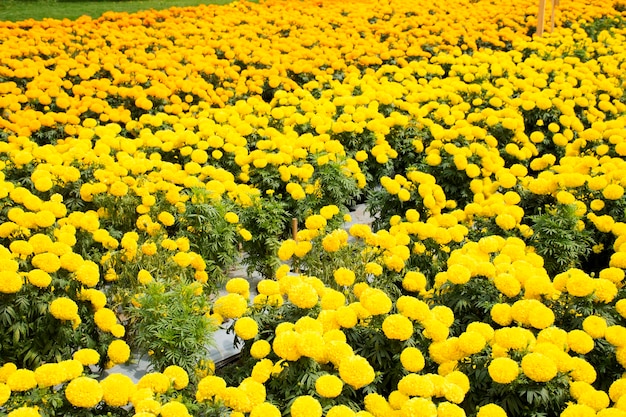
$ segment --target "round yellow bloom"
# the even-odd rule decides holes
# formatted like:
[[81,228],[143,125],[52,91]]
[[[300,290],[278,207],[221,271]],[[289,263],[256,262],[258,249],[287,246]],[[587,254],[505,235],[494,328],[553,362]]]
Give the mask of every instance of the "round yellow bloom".
[[256,321],[250,317],[240,317],[236,322],[234,328],[235,334],[239,337],[244,340],[249,340],[254,338],[258,333],[258,325]]
[[0,293],[10,294],[18,292],[22,287],[24,279],[17,272],[13,271],[4,270],[0,272]]
[[343,388],[343,384],[342,380],[338,377],[334,375],[329,374],[325,374],[317,378],[315,384],[316,392],[321,396],[327,398],[334,398],[338,396],[341,392]]
[[621,185],[617,184],[608,184],[602,191],[602,193],[605,198],[609,200],[617,200],[621,198],[624,194],[624,189]]
[[118,339],[110,343],[107,349],[107,355],[112,362],[116,364],[121,364],[126,362],[130,357],[130,348],[125,341]]
[[511,307],[509,304],[501,303],[493,304],[490,314],[494,322],[502,326],[508,326],[512,321]]
[[339,366],[339,373],[342,380],[355,389],[361,388],[371,383],[375,379],[375,374],[374,370],[366,359],[358,355],[353,355],[342,360]]
[[319,302],[318,294],[314,287],[310,284],[303,282],[301,282],[294,285],[289,289],[288,294],[288,300],[298,307],[304,309],[308,309],[313,307]]
[[246,279],[242,278],[232,278],[227,281],[225,287],[226,291],[230,293],[234,293],[239,294],[245,297],[249,295],[250,288],[250,284]]
[[7,416],[8,417],[41,417],[41,415],[38,410],[38,407],[33,407],[23,406],[10,412]]
[[70,382],[65,389],[65,395],[68,400],[73,406],[83,408],[91,408],[96,406],[103,398],[103,389],[97,380],[86,377],[78,377]]
[[213,375],[208,375],[199,381],[196,396],[196,400],[200,402],[211,400],[215,398],[221,398],[226,388],[226,383],[223,378]]
[[164,369],[163,374],[169,378],[174,389],[179,390],[183,389],[187,387],[189,383],[189,378],[188,374],[182,367],[175,365],[170,365]]
[[281,417],[281,412],[276,406],[272,404],[267,402],[262,403],[254,406],[250,413],[250,417]]
[[607,328],[607,324],[605,319],[601,317],[597,316],[587,316],[583,321],[583,330],[593,338],[595,339],[604,337]]
[[362,306],[370,312],[370,314],[375,315],[385,314],[389,312],[392,306],[392,302],[385,292],[379,289],[373,288],[366,288],[362,293],[360,297],[360,302]]
[[405,275],[402,281],[402,287],[406,290],[412,292],[420,292],[426,289],[427,282],[426,278],[424,274],[418,271],[408,271]]
[[412,336],[413,332],[413,323],[408,318],[403,315],[399,314],[393,314],[386,317],[382,324],[382,329],[386,337],[393,340],[399,340],[403,341],[407,340]]
[[400,356],[400,360],[404,368],[410,372],[419,372],[424,368],[425,364],[425,359],[422,353],[418,348],[414,347],[405,347]]
[[229,223],[234,224],[239,222],[239,217],[236,213],[232,212],[228,212],[224,215],[224,219]]
[[227,319],[231,319],[240,317],[244,314],[247,309],[248,305],[246,298],[236,293],[230,293],[221,297],[216,300],[213,307],[214,311],[224,318]]
[[163,373],[157,372],[150,372],[145,374],[141,377],[137,383],[137,389],[148,388],[152,390],[152,392],[157,393],[163,394],[168,391],[172,384],[170,378]]
[[343,286],[349,286],[353,284],[355,280],[355,273],[350,269],[343,267],[341,267],[333,272],[333,276],[337,284]]
[[547,356],[540,353],[529,353],[523,357],[521,364],[522,366],[522,370],[527,377],[536,382],[545,382],[549,381],[555,377],[558,371],[557,367],[554,361]]
[[269,354],[271,350],[271,346],[269,342],[263,339],[254,342],[250,349],[250,353],[252,357],[256,359],[260,359],[264,358]]
[[500,357],[492,360],[488,368],[489,376],[496,382],[502,384],[506,384],[510,383],[516,379],[519,374],[519,367],[516,361],[506,357]]
[[292,417],[322,417],[322,408],[318,400],[311,396],[306,395],[304,396],[300,396],[295,399],[291,406],[290,411]]
[[476,417],[507,417],[505,410],[499,406],[495,404],[487,404],[480,407]]
[[106,332],[110,332],[112,328],[117,322],[117,318],[114,312],[108,308],[104,307],[94,312],[94,321],[100,330]]
[[84,261],[78,268],[74,273],[75,278],[84,285],[88,287],[93,287],[98,284],[100,275],[99,266],[95,262],[91,261]]
[[567,343],[570,349],[575,352],[581,354],[585,354],[590,352],[594,347],[594,341],[592,337],[587,333],[582,330],[576,329],[571,331],[567,335]]
[[0,382],[0,406],[1,406],[6,403],[6,401],[10,398],[11,394],[11,390],[7,384]]
[[50,313],[56,318],[60,320],[68,320],[70,321],[76,319],[78,316],[78,305],[74,301],[69,298],[65,297],[61,297],[56,299],[50,304],[49,309]]
[[103,399],[106,404],[113,407],[125,407],[129,402],[131,397],[136,390],[136,387],[133,381],[126,375],[118,373],[114,373],[109,375],[100,382],[103,392]]
[[26,369],[17,369],[12,373],[8,376],[6,383],[13,392],[18,392],[27,391],[37,386],[37,383],[35,375],[33,371]]
[[165,226],[170,226],[174,225],[175,221],[176,221],[175,216],[168,212],[163,211],[165,212],[160,212],[157,217],[158,221],[161,223]]
[[100,360],[100,354],[94,349],[85,348],[77,351],[72,356],[74,360],[78,360],[83,366],[93,365],[97,364]]
[[172,400],[165,404],[160,408],[160,417],[190,417],[191,415],[188,411],[187,407],[182,403],[178,401]]
[[271,360],[267,359],[262,359],[256,363],[253,367],[251,374],[251,378],[260,383],[263,384],[270,378],[274,370],[274,364]]

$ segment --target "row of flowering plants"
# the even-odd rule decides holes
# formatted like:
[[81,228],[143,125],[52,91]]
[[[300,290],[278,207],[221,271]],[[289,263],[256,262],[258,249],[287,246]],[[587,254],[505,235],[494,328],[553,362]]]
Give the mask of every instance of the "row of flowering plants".
[[[404,0],[364,0],[347,4],[330,0],[240,2],[222,6],[203,6],[126,14],[108,13],[97,19],[0,22],[0,402],[0,416],[62,416],[411,417],[626,416],[626,306],[624,284],[626,265],[626,77],[626,5],[615,1],[570,1],[555,10],[555,30],[537,38],[536,1],[436,1],[426,5]],[[216,328],[226,329],[241,352],[234,363],[216,367],[208,355]],[[147,373],[134,379],[117,365],[131,365],[140,357],[151,363]],[[374,219],[371,224],[352,223],[349,211],[361,202]],[[228,279],[232,268],[243,263],[249,276]]]

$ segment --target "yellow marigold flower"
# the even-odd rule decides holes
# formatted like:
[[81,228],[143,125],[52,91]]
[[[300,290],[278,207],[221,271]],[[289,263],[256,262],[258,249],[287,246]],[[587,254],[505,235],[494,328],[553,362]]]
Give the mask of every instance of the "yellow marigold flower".
[[251,356],[256,359],[261,359],[266,357],[270,353],[271,349],[271,345],[266,340],[262,339],[254,342],[251,347],[250,352]]
[[73,406],[83,408],[93,408],[103,399],[103,389],[97,380],[86,377],[78,377],[70,382],[65,389],[65,395],[68,400]]
[[614,346],[623,347],[621,346],[626,346],[626,328],[622,326],[618,325],[607,326],[604,337],[607,341]]
[[336,290],[328,288],[330,289],[326,289],[321,299],[321,306],[323,310],[336,310],[341,307],[346,305],[346,298],[344,294]]
[[35,371],[35,378],[39,387],[50,387],[58,385],[66,381],[66,377],[63,366],[57,363],[47,363],[38,367]]
[[254,338],[258,333],[258,325],[256,321],[250,317],[240,317],[236,322],[234,328],[235,334],[239,337],[244,340],[249,340]]
[[382,266],[374,262],[368,262],[365,266],[365,272],[372,275],[376,276],[380,276],[382,274],[383,270]]
[[492,360],[492,361],[488,367],[488,371],[491,378],[496,382],[502,384],[507,384],[512,382],[516,379],[519,374],[519,367],[517,362],[509,358],[505,357],[500,357]]
[[382,329],[385,335],[388,339],[405,341],[411,337],[413,333],[413,324],[408,318],[403,315],[399,314],[392,314],[385,318],[382,324]]
[[263,403],[255,405],[252,409],[250,413],[250,417],[281,417],[281,412],[276,406],[272,404],[267,402],[263,402]]
[[200,402],[210,401],[221,398],[226,388],[226,382],[220,377],[212,375],[208,375],[199,381],[196,396],[196,400]]
[[557,367],[553,360],[546,356],[540,353],[529,353],[524,356],[521,363],[522,367],[522,370],[527,377],[536,382],[545,382],[549,381],[555,377],[558,371]]
[[626,378],[623,377],[613,382],[609,388],[608,393],[610,398],[613,402],[617,402],[622,396],[626,395]]
[[297,397],[293,402],[290,409],[290,413],[292,417],[322,417],[322,407],[317,399],[308,395]]
[[252,239],[252,235],[251,232],[244,228],[241,228],[237,231],[244,240],[245,241],[249,241]]
[[268,296],[280,293],[280,286],[278,282],[274,280],[268,279],[264,279],[259,281],[257,285],[257,289],[260,294],[263,294]]
[[297,242],[293,239],[289,239],[282,242],[278,250],[277,255],[281,261],[285,261],[289,260],[294,254],[297,246]]
[[599,316],[592,316],[594,315],[586,317],[583,321],[583,330],[593,338],[595,339],[604,337],[607,328],[607,324],[605,319]]
[[392,306],[392,302],[385,292],[379,289],[373,288],[366,288],[361,294],[359,298],[362,306],[370,312],[370,314],[375,315],[385,314],[389,312]]
[[326,417],[354,417],[357,415],[356,414],[352,409],[345,405],[336,405],[331,407],[328,411],[326,415]]
[[122,407],[126,406],[137,389],[133,381],[126,375],[118,373],[114,373],[109,375],[100,382],[103,392],[103,399],[106,404],[113,407]]
[[13,363],[9,362],[3,365],[0,369],[0,382],[5,383],[7,382],[9,376],[17,370],[17,366]]
[[137,276],[138,282],[144,285],[145,285],[153,281],[153,278],[149,271],[145,270],[146,269],[142,269],[138,272]]
[[94,313],[94,320],[99,329],[105,332],[110,332],[112,327],[117,323],[117,317],[113,311],[105,307],[103,307]]
[[161,406],[160,411],[160,417],[190,417],[191,415],[188,411],[187,407],[182,403],[178,401],[172,400]]
[[118,339],[110,343],[107,349],[107,355],[111,361],[115,364],[121,364],[127,362],[130,357],[130,348],[125,341]]
[[87,260],[82,263],[74,273],[74,277],[80,282],[84,285],[88,287],[93,287],[98,284],[100,276],[99,266],[95,262]]
[[249,294],[250,287],[249,283],[246,279],[242,278],[232,278],[228,280],[225,286],[226,291],[230,293],[234,293],[239,294],[245,297]]
[[56,299],[50,304],[49,309],[50,313],[56,318],[60,320],[73,320],[78,317],[78,305],[74,301],[69,298],[65,297],[61,297]]
[[4,271],[0,271],[0,293],[10,294],[18,292],[22,287],[24,281],[21,275],[14,271],[2,270]]
[[343,388],[343,384],[342,380],[338,377],[334,375],[329,374],[325,374],[317,378],[315,384],[316,392],[321,396],[325,398],[334,398],[338,396],[341,392]]
[[175,216],[168,212],[163,211],[165,212],[160,212],[157,217],[158,221],[164,225],[165,226],[172,226],[175,222]]
[[404,368],[410,372],[419,372],[424,368],[425,364],[425,359],[421,351],[414,347],[405,347],[400,356],[400,360]]
[[377,393],[370,393],[365,396],[364,401],[364,405],[366,410],[374,416],[384,416],[393,415],[393,410],[387,400],[381,395]]
[[355,273],[350,269],[343,267],[341,267],[333,272],[333,276],[337,284],[343,286],[349,286],[353,284],[355,280]]
[[216,300],[213,306],[214,311],[224,318],[227,319],[231,319],[241,317],[245,312],[247,310],[248,304],[247,300],[239,294],[234,293],[230,293],[221,297]]
[[229,223],[234,224],[239,222],[239,217],[236,213],[232,212],[227,212],[226,214],[225,212],[224,219]]
[[574,296],[581,297],[585,297],[593,293],[595,288],[595,284],[594,280],[585,273],[581,271],[577,271],[574,273],[570,274],[566,285],[566,289],[568,293]]
[[318,230],[323,228],[326,227],[327,223],[326,219],[323,215],[319,214],[315,214],[306,218],[305,223],[305,227],[310,230]]
[[425,417],[437,417],[437,407],[430,398],[415,397],[410,399],[403,404],[400,411],[404,415],[417,415]]
[[38,407],[35,407],[23,406],[21,407],[16,409],[10,412],[7,416],[8,417],[41,417],[41,415],[38,410]]
[[617,296],[618,292],[618,288],[614,283],[607,279],[599,278],[594,281],[595,285],[594,296],[594,300],[598,302],[605,303],[610,303]]
[[480,407],[476,416],[477,417],[507,417],[505,410],[499,406],[495,404],[490,403]]
[[100,354],[96,350],[87,348],[83,348],[75,352],[72,356],[73,359],[79,361],[83,366],[93,365],[97,364],[100,360]]
[[339,375],[344,382],[356,389],[361,388],[369,384],[374,380],[375,376],[374,370],[366,359],[358,355],[355,355],[344,358],[339,365]]
[[288,300],[295,305],[300,308],[307,309],[314,307],[319,301],[317,292],[313,286],[305,282],[301,282],[296,284],[289,288],[288,295]]
[[624,189],[621,185],[617,184],[608,184],[602,191],[602,193],[605,198],[609,200],[617,200],[621,198],[624,194]]
[[158,372],[150,372],[142,376],[137,383],[137,389],[150,388],[154,393],[158,393],[162,394],[168,391],[171,386],[171,382],[169,377],[162,373]]
[[418,271],[408,271],[403,278],[402,285],[405,290],[412,292],[420,292],[426,289],[427,282],[426,278],[424,274]]
[[157,253],[157,247],[156,243],[152,242],[147,242],[143,244],[142,243],[141,250],[144,255],[151,256]]
[[128,185],[121,181],[115,181],[114,183],[110,185],[109,189],[109,193],[117,197],[121,197],[125,196],[128,192],[129,188]]
[[616,302],[615,307],[616,311],[624,318],[626,318],[626,299],[620,299],[620,300]]
[[6,383],[13,392],[20,392],[27,391],[37,386],[37,381],[34,372],[30,370],[26,369],[17,369],[8,376]]
[[11,390],[7,384],[0,382],[0,406],[4,405],[11,395]]

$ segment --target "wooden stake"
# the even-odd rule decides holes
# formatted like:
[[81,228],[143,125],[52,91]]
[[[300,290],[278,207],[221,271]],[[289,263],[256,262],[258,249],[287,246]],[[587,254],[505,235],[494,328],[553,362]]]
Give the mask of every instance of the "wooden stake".
[[546,0],[539,0],[539,7],[537,19],[537,29],[536,34],[539,36],[543,36],[544,26],[545,12]]
[[555,13],[556,9],[559,5],[559,0],[552,0],[551,20],[551,27],[550,32],[554,32],[553,31],[555,27]]
[[294,241],[297,241],[298,223],[298,222],[297,218],[292,218],[292,236]]

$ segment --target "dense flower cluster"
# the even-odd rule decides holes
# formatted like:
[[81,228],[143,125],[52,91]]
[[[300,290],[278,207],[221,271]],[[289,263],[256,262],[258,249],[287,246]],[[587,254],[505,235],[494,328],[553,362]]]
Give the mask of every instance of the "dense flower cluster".
[[[555,12],[555,31],[536,37],[536,1],[434,1],[426,5],[404,0],[239,2],[220,7],[204,6],[60,21],[0,23],[0,203],[0,411],[10,415],[70,415],[76,408],[139,416],[209,415],[322,417],[437,416],[626,416],[626,308],[624,283],[626,264],[626,183],[625,5],[597,0],[563,2]],[[243,352],[237,365],[216,371],[202,356],[204,336],[217,324],[228,328]],[[156,367],[136,382],[124,374],[91,375],[130,360],[134,348]],[[223,279],[238,259],[263,276],[254,291],[245,278]],[[347,209],[362,200],[374,219],[372,224],[352,224]]]

